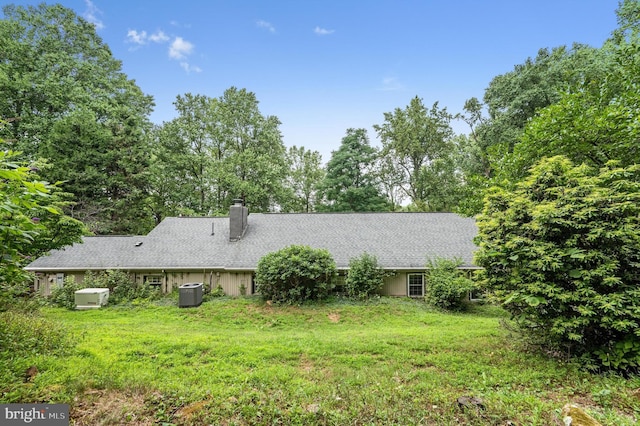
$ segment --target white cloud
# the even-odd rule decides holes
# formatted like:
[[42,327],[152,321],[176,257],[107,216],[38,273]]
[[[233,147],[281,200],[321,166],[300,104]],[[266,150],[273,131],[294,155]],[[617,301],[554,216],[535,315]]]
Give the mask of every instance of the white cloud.
[[158,31],[154,33],[149,36],[149,40],[156,43],[160,43],[165,42],[169,40],[169,38],[162,30],[158,30]]
[[139,32],[136,30],[129,30],[127,33],[127,41],[133,43],[141,45],[146,44],[147,35],[146,31],[143,31]]
[[260,20],[256,22],[256,25],[260,28],[266,29],[267,30],[272,33],[274,33],[276,32],[275,28],[272,24],[268,22],[263,20]]
[[399,80],[395,77],[385,77],[382,81],[382,85],[379,89],[379,90],[384,91],[391,91],[400,90],[404,89],[404,87]]
[[169,40],[169,38],[164,32],[160,30],[150,35],[148,35],[146,31],[129,30],[127,33],[127,42],[128,42],[140,45],[146,45],[149,41],[157,43],[161,43],[165,42]]
[[194,46],[193,44],[185,40],[181,37],[176,37],[169,47],[169,58],[180,60],[185,58],[192,53]]
[[191,65],[189,63],[185,62],[180,62],[180,65],[188,74],[192,72],[198,73],[202,72],[202,69],[200,67]]
[[316,26],[314,30],[314,33],[321,36],[333,34],[336,31],[322,28],[318,26]]
[[102,15],[103,12],[95,6],[91,0],[85,0],[85,3],[88,9],[84,12],[83,16],[87,21],[95,26],[96,30],[100,30],[106,27],[105,26],[101,19],[97,16]]

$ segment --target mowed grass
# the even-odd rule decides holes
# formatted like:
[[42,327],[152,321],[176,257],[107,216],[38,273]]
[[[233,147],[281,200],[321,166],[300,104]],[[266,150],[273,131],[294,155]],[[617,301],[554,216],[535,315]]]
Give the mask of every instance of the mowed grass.
[[[434,311],[421,301],[394,298],[358,303],[339,300],[328,304],[298,307],[272,306],[254,298],[215,299],[195,308],[179,308],[172,304],[120,308],[115,306],[93,311],[44,310],[45,317],[64,324],[77,336],[78,347],[65,357],[52,357],[37,353],[24,363],[37,365],[40,374],[14,391],[23,400],[70,403],[73,425],[163,424],[188,425],[383,425],[387,424],[410,425],[563,425],[559,410],[568,402],[576,403],[605,425],[635,425],[640,417],[640,379],[609,375],[594,375],[580,370],[577,366],[552,360],[535,353],[530,353],[499,323],[506,315],[496,307],[480,306],[467,313],[453,314]],[[455,401],[461,396],[481,397],[484,407],[461,409]]]

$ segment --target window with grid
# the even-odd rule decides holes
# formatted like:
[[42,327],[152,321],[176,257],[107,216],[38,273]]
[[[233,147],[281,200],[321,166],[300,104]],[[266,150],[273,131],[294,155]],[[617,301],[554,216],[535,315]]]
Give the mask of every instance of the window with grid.
[[414,273],[416,274],[408,274],[408,297],[424,297],[424,274]]
[[162,284],[162,275],[147,275],[149,276],[144,276],[144,282],[148,284],[149,285],[157,286],[161,286]]

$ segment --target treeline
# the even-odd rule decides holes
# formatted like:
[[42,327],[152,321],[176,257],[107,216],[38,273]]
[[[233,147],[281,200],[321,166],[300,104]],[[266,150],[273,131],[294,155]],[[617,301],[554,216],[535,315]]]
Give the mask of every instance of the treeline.
[[[452,113],[435,103],[429,107],[416,95],[407,105],[382,114],[381,122],[373,125],[382,147],[373,147],[366,129],[347,129],[338,149],[327,159],[302,146],[284,146],[278,117],[262,115],[256,95],[249,90],[231,87],[218,97],[187,93],[175,97],[176,118],[157,126],[149,121],[154,101],[129,79],[91,24],[60,5],[29,7],[5,6],[0,26],[0,117],[5,121],[0,131],[6,148],[21,153],[19,159],[37,169],[38,179],[59,183],[56,198],[67,217],[79,220],[96,234],[144,234],[166,216],[226,214],[233,199],[241,197],[253,212],[372,211],[418,210],[423,211],[454,211],[470,215],[480,212],[487,187],[498,185],[508,188],[524,178],[531,167],[545,157],[564,155],[577,163],[601,166],[615,159],[624,165],[640,162],[638,143],[640,131],[638,2],[624,0],[617,11],[619,25],[601,48],[577,44],[545,49],[490,82],[482,100],[469,99],[460,113]],[[451,120],[464,120],[469,126],[469,134],[454,134]]]

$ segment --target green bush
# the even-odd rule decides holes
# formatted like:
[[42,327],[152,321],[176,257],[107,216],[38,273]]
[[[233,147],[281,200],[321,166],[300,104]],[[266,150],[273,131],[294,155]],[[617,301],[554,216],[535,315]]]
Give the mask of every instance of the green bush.
[[57,286],[52,290],[50,299],[49,300],[51,304],[68,309],[75,309],[75,291],[91,286],[85,285],[86,279],[81,283],[76,283],[74,277],[70,276],[66,276],[62,287]]
[[116,304],[138,301],[153,300],[161,297],[161,292],[156,288],[150,285],[146,282],[140,284],[131,280],[125,272],[118,270],[109,270],[98,276],[97,283],[103,284],[98,287],[106,287],[110,289],[109,303]]
[[380,267],[376,257],[367,253],[363,253],[360,257],[350,259],[349,266],[349,271],[345,280],[345,289],[348,297],[363,299],[371,296],[377,293],[382,287],[384,283],[384,278],[389,275],[385,270]]
[[476,263],[483,268],[483,284],[512,316],[522,330],[536,342],[554,351],[581,358],[584,365],[631,372],[640,369],[640,189],[640,165],[621,168],[612,162],[602,169],[592,169],[586,166],[575,166],[565,157],[554,157],[543,161],[531,169],[529,176],[512,190],[494,188],[486,199],[483,212],[478,218],[479,235],[477,241]]
[[428,271],[426,275],[425,301],[433,306],[443,309],[450,310],[459,310],[463,308],[468,294],[474,287],[473,281],[463,275],[465,273],[458,269],[462,262],[458,259],[451,259],[437,258],[434,260],[429,260],[427,264]]
[[256,280],[257,290],[264,299],[279,303],[298,303],[309,300],[319,300],[327,297],[333,288],[337,270],[335,262],[329,252],[323,249],[314,249],[307,246],[292,245],[275,252],[270,253],[261,258],[258,264],[256,272]]
[[38,312],[27,312],[15,310],[0,312],[0,359],[15,359],[42,354],[55,355],[63,353],[73,346],[71,336],[66,330],[63,324],[54,322],[42,317]]

